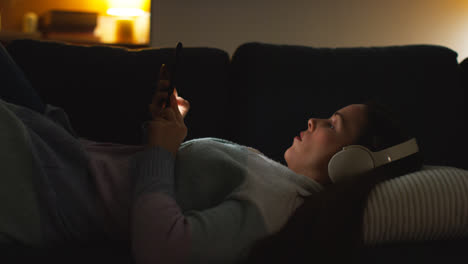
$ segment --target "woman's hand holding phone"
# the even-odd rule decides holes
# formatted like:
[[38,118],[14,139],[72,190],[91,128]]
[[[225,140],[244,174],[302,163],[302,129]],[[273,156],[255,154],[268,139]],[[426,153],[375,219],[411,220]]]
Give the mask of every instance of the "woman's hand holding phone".
[[[170,86],[170,82],[168,78],[167,67],[163,64],[160,69],[158,84],[158,86],[152,100],[152,102],[149,106],[149,111],[154,119],[155,115],[167,107],[168,97],[169,97],[168,92]],[[179,110],[184,118],[187,114],[190,108],[190,103],[183,98],[178,96],[178,93],[176,87],[174,87],[174,92]]]
[[149,107],[150,112],[152,117],[152,121],[148,122],[148,146],[159,146],[164,148],[169,151],[175,156],[177,151],[187,134],[187,127],[185,126],[184,119],[190,109],[190,105],[188,101],[178,96],[176,88],[169,98],[170,102],[168,107],[166,104],[168,97],[167,87],[169,86],[169,81],[163,77],[164,65],[162,65],[160,73],[160,78],[158,84],[158,88]]

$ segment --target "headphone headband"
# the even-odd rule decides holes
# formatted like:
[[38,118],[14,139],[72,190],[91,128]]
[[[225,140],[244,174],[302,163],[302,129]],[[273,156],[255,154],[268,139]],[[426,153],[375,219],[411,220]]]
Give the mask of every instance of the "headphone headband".
[[415,137],[409,140],[399,144],[377,152],[370,152],[373,156],[375,167],[378,167],[391,162],[395,161],[413,154],[419,151],[419,147],[418,146]]

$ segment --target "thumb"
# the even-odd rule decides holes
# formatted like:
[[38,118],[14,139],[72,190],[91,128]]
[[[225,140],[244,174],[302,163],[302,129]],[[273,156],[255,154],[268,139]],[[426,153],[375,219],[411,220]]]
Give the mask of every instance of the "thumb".
[[177,120],[181,121],[183,118],[181,113],[179,109],[178,103],[176,97],[177,96],[173,93],[170,98],[170,106],[173,110],[176,116]]

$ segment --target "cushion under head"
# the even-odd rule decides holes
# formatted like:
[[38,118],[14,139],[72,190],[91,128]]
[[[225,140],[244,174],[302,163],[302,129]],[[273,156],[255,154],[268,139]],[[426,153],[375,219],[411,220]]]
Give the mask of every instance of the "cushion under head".
[[403,242],[415,242],[451,239],[468,238],[468,190],[468,170],[444,166],[425,166],[421,170],[377,184],[369,195],[365,211],[363,223],[363,235],[365,244],[370,245],[387,244]]

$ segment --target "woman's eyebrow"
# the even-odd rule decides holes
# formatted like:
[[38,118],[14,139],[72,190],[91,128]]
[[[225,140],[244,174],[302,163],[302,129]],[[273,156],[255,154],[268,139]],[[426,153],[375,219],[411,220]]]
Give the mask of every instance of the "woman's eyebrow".
[[333,114],[334,115],[339,116],[341,120],[342,125],[344,126],[345,122],[345,120],[343,116],[340,112],[339,113],[338,111]]

